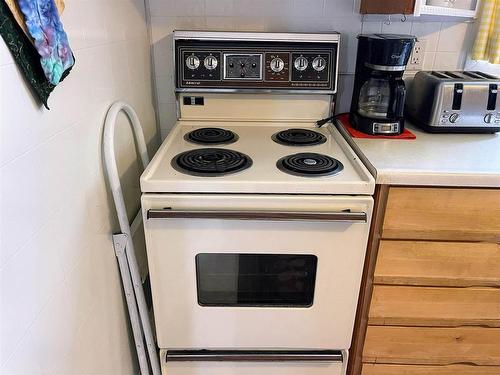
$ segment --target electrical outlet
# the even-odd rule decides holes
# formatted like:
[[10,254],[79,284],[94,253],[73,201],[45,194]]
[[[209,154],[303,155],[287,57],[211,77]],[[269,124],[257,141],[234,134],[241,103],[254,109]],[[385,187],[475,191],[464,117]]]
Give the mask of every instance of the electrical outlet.
[[409,61],[407,65],[407,71],[415,71],[422,70],[423,68],[424,59],[426,46],[426,39],[422,39],[416,41],[411,54]]

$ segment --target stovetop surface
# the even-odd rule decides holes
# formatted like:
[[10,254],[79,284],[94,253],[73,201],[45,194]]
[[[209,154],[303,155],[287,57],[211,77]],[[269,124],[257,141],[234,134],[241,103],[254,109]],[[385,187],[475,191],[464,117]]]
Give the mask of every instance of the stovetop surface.
[[[318,129],[311,123],[265,122],[191,121],[178,121],[141,177],[141,190],[145,193],[242,193],[269,194],[374,194],[374,180],[365,167],[350,148],[335,127],[330,125]],[[246,155],[251,159],[251,165],[245,169],[234,173],[226,173],[220,176],[190,175],[175,166],[175,158],[189,150],[198,150],[202,148],[213,148],[233,150]],[[277,164],[280,159],[299,153],[320,154],[340,162],[343,168],[333,174],[310,176],[302,176],[284,172]],[[291,128],[304,128],[321,134],[327,139],[320,144],[296,146],[284,145],[273,140],[273,136],[279,132]],[[199,144],[190,142],[188,134],[194,130],[211,127],[229,130],[236,134],[236,141],[226,144]],[[314,162],[306,158],[305,164]]]

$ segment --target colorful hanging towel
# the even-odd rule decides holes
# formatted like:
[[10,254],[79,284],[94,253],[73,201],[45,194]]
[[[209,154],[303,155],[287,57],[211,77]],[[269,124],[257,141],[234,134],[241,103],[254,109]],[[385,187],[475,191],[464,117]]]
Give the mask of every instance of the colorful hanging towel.
[[73,66],[74,62],[73,56],[69,44],[67,36],[60,21],[57,9],[53,0],[18,0],[19,6],[24,16],[26,25],[29,33],[34,40],[35,46],[38,51],[42,68],[49,82],[56,86],[60,82],[63,72]]
[[[47,80],[40,64],[40,57],[37,51],[29,39],[18,24],[6,3],[2,0],[0,0],[0,34],[4,40],[14,59],[37,97],[44,105],[49,110],[47,101],[51,92],[56,87]],[[71,68],[64,72],[61,81],[69,74]]]
[[[21,11],[20,10],[16,0],[4,0],[7,5],[9,8],[16,21],[23,30],[28,37],[29,33],[26,26],[24,22],[24,17]],[[64,0],[55,0],[56,8],[57,6],[59,16],[61,15],[64,10],[65,6]]]

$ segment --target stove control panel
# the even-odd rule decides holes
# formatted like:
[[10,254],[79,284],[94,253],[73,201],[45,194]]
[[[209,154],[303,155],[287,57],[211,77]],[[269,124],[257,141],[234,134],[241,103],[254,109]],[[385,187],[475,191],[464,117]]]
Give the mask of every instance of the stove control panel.
[[262,78],[262,54],[256,53],[228,53],[224,55],[224,79],[249,80],[258,80]]
[[316,52],[318,53],[292,53],[292,57],[294,68],[292,71],[292,82],[327,82],[329,73],[328,66],[331,59],[329,53]]
[[337,84],[337,57],[339,44],[337,34],[335,38],[328,41],[291,41],[257,40],[253,38],[249,40],[227,40],[214,38],[206,40],[183,38],[174,39],[174,44],[176,68],[176,90],[180,92],[199,91],[257,91],[261,89],[268,91],[274,91],[318,93],[335,93]]
[[277,52],[270,52],[265,54],[265,80],[268,82],[287,82],[290,77],[290,57],[289,53]]
[[221,79],[220,69],[220,65],[221,56],[220,52],[216,52],[205,50],[206,51],[199,50],[201,51],[184,51],[182,55],[183,63],[183,77],[190,79],[205,80],[212,81]]

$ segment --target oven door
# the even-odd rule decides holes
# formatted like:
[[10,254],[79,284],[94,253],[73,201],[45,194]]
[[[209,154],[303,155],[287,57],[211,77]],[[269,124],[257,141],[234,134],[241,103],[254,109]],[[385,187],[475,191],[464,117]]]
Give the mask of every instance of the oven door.
[[144,194],[142,200],[157,336],[160,348],[176,349],[197,348],[208,349],[227,348],[292,349],[303,348],[326,349],[348,349],[350,344],[373,204],[372,197],[315,196],[195,195],[152,195]]
[[162,365],[162,375],[169,375],[297,375],[344,375],[347,361],[347,351],[283,351],[279,352],[253,351],[178,351],[162,350],[160,354]]

